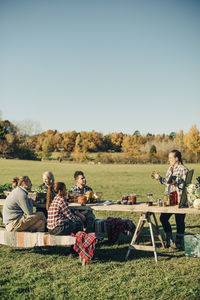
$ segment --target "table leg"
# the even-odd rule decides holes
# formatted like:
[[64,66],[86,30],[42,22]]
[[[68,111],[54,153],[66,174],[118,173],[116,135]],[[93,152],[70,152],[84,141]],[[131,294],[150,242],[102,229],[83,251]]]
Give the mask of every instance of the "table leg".
[[157,262],[158,261],[157,256],[155,244],[154,236],[152,226],[152,224],[149,216],[148,225],[149,223],[150,233],[152,242],[153,250],[154,248],[154,253],[155,261]]
[[145,220],[142,215],[139,220],[137,228],[134,234],[133,238],[131,242],[131,245],[136,243],[136,242],[139,238],[140,236],[145,223]]
[[161,235],[160,232],[156,217],[154,213],[152,213],[154,220],[155,224],[155,226],[152,222],[153,228],[155,231],[157,235],[157,236],[161,243],[163,248],[165,248],[165,244],[164,243]]
[[144,222],[145,223],[142,217],[141,216],[139,220],[135,231],[130,245],[127,252],[125,259],[126,260],[127,260],[131,250],[133,246],[136,242],[140,235],[144,226]]
[[[159,230],[156,218],[152,212],[145,212],[145,213],[141,213],[141,215],[137,225],[136,230],[133,237],[130,245],[127,252],[125,259],[127,260],[131,250],[135,250],[150,251],[154,252],[155,261],[157,262],[158,261],[157,256],[155,242],[153,230],[153,228],[155,229],[156,233],[159,233]],[[150,234],[152,245],[153,246],[138,245],[138,243],[136,243],[140,236],[142,232],[142,230],[146,222],[147,222],[150,230]],[[155,223],[157,225],[154,225],[151,221],[151,215],[153,214]]]

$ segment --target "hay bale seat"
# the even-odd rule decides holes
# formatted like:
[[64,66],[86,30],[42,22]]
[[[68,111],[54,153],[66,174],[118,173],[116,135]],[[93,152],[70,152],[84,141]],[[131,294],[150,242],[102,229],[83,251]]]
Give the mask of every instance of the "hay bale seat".
[[[7,229],[3,228],[0,228],[0,244],[5,245],[7,245],[13,247],[19,247],[23,248],[34,247],[39,246],[37,247],[48,246],[70,246],[75,244],[76,238],[69,235],[62,235],[60,236],[56,235],[52,235],[47,232],[10,232],[5,230]],[[96,221],[95,219],[95,233],[99,235],[104,234],[106,234],[106,229],[105,220],[101,220],[97,219]]]
[[38,247],[47,246],[70,246],[75,244],[76,238],[69,235],[67,236],[61,236],[51,235],[47,232],[9,232],[5,230],[7,229],[1,228],[0,231],[0,244],[5,245],[7,245],[13,247],[30,248],[38,246]]

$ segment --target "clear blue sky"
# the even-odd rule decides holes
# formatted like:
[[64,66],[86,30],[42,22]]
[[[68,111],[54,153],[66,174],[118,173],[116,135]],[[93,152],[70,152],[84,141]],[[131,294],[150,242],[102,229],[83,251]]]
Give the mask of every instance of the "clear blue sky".
[[142,134],[151,133],[168,133],[182,129],[187,132],[194,123],[200,128],[200,1],[188,0],[134,0],[130,1],[106,0],[70,0],[12,0],[0,0],[0,108],[4,120],[19,121],[29,119],[40,123],[43,130],[56,129],[61,132],[74,130],[79,131],[88,131],[93,130],[105,133],[116,132],[133,133],[137,128]]

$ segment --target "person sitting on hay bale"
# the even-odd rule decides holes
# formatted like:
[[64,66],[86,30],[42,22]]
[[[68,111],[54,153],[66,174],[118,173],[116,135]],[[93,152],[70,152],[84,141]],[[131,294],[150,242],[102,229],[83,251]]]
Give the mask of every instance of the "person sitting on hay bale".
[[74,177],[76,184],[75,186],[71,188],[71,191],[74,192],[78,192],[79,195],[82,195],[86,193],[84,192],[91,191],[92,191],[92,188],[86,185],[86,179],[84,173],[81,171],[77,171],[74,173]]
[[21,176],[18,181],[18,186],[12,190],[12,192],[7,196],[3,210],[3,222],[5,225],[7,231],[27,231],[31,232],[40,231],[44,231],[46,222],[46,218],[42,212],[39,212],[35,214],[33,212],[33,205],[32,201],[28,196],[28,191],[31,189],[32,185],[30,178],[27,176]]
[[[76,184],[74,187],[72,187],[70,191],[72,192],[76,192],[79,195],[84,195],[86,192],[91,191],[92,191],[92,188],[86,185],[86,179],[84,173],[81,171],[77,171],[74,173],[74,177]],[[86,232],[92,232],[94,231],[95,221],[95,216],[92,211],[88,211],[88,212],[86,215]],[[79,209],[75,209],[76,212]]]
[[39,193],[41,191],[44,193],[46,193],[46,207],[44,208],[38,207],[36,208],[36,212],[43,212],[46,218],[47,218],[48,215],[47,212],[49,208],[51,203],[55,196],[54,188],[54,176],[52,172],[50,171],[45,171],[42,176],[43,180],[43,184],[41,184],[38,188]]
[[18,184],[19,178],[18,177],[14,177],[12,180],[12,190],[16,188]]
[[49,208],[48,212],[47,227],[50,234],[59,235],[68,235],[72,233],[76,233],[83,230],[83,224],[85,221],[85,217],[84,212],[82,213],[78,212],[78,211],[74,214],[70,209],[66,200],[66,187],[64,183],[62,182],[57,182],[54,186],[54,190],[56,194]]

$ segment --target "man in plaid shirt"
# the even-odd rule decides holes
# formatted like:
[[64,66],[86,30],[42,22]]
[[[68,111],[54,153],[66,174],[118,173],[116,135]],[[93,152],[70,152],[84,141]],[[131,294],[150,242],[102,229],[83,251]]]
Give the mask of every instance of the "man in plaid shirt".
[[[76,182],[76,184],[71,190],[71,192],[78,192],[79,195],[82,195],[86,193],[84,192],[91,191],[92,191],[92,188],[86,185],[86,179],[84,173],[81,171],[76,171],[74,174],[74,178]],[[91,210],[85,215],[86,221],[86,231],[87,233],[92,232],[94,231],[95,221],[95,217],[92,211]],[[73,209],[76,211],[79,209]]]
[[[169,194],[176,191],[178,196],[178,203],[180,203],[181,198],[185,184],[186,177],[188,170],[183,164],[181,154],[178,150],[172,150],[169,154],[169,160],[170,166],[166,174],[166,178],[161,177],[158,173],[152,173],[151,175],[153,179],[159,180],[160,183],[165,185],[165,192]],[[175,214],[176,226],[177,226],[176,243],[176,248],[180,249],[184,249],[184,238],[183,240],[185,229],[185,214]],[[166,234],[166,247],[175,247],[174,242],[172,234],[172,229],[170,225],[169,220],[172,214],[166,213],[161,213],[160,220]],[[184,206],[187,206],[187,197],[185,200]]]
[[81,171],[76,171],[74,174],[74,178],[76,182],[76,185],[73,187],[72,187],[71,191],[74,192],[78,192],[80,194],[85,194],[85,192],[90,191],[92,191],[92,188],[86,185],[86,179],[83,172]]
[[77,214],[73,214],[69,208],[67,203],[65,199],[66,193],[66,188],[64,183],[60,182],[59,182],[55,184],[55,188],[54,189],[56,193],[56,195],[52,202],[48,211],[47,227],[49,232],[52,234],[61,235],[66,235],[71,233],[75,233],[82,230],[83,229],[83,225],[82,224],[85,219],[84,215],[78,212],[75,213]]

